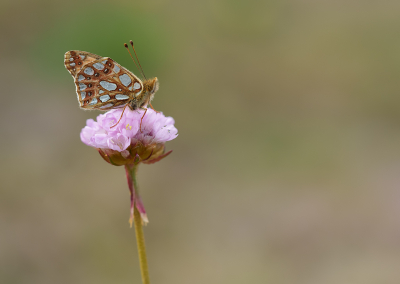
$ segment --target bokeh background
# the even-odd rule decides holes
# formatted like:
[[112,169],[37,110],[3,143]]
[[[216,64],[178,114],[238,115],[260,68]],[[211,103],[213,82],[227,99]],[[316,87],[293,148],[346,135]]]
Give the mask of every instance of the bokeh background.
[[139,75],[122,44],[133,38],[146,75],[159,77],[161,87],[153,102],[154,107],[175,118],[180,135],[166,146],[174,153],[158,164],[141,166],[139,173],[140,190],[151,222],[145,230],[152,283],[196,284],[205,283],[231,284],[254,283],[339,284],[400,283],[400,95],[400,2],[395,0],[371,1],[218,0],[82,1],[22,1],[0,0],[0,80],[1,92],[0,115],[1,139],[0,188],[0,282],[16,284],[91,283],[141,283],[134,232],[128,225],[129,198],[124,169],[106,164],[96,151],[80,142],[79,134],[87,119],[96,117],[99,113],[79,110],[72,78],[62,65],[65,51],[76,49],[110,57]]

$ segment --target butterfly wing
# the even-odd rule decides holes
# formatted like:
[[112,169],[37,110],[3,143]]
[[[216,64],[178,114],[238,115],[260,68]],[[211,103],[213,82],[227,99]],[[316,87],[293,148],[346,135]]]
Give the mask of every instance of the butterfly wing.
[[107,110],[124,106],[132,99],[138,96],[143,91],[143,82],[131,72],[120,65],[110,58],[108,57],[104,57],[87,63],[76,73],[74,80],[75,79],[76,90],[81,108],[88,109],[96,109]]
[[71,51],[66,52],[64,58],[64,64],[66,68],[70,73],[73,77],[75,77],[77,73],[81,70],[84,65],[88,63],[102,58],[102,57],[88,52],[75,50],[71,50]]

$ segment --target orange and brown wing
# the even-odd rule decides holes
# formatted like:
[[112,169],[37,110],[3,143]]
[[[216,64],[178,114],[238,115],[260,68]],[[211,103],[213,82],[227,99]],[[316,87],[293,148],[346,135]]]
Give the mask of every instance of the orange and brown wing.
[[107,110],[124,106],[132,99],[138,96],[143,91],[143,82],[131,72],[127,70],[110,58],[105,57],[85,64],[77,74],[76,73],[75,80],[76,90],[81,108],[88,109],[94,109]]
[[102,57],[88,52],[75,50],[71,50],[71,51],[66,52],[64,58],[64,64],[66,68],[70,73],[74,78],[76,75],[82,68],[85,64],[89,63],[102,58]]

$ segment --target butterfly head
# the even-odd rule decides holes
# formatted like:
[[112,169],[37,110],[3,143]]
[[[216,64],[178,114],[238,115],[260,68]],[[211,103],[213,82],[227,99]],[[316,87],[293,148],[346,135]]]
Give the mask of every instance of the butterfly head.
[[150,100],[150,101],[154,98],[154,94],[158,91],[159,87],[159,82],[157,77],[150,79],[147,80],[143,82],[144,88],[145,96],[149,96]]

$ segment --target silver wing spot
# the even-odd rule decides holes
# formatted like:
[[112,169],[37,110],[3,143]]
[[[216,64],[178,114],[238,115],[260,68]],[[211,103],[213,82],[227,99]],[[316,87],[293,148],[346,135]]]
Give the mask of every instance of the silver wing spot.
[[86,67],[88,68],[85,68],[84,73],[88,75],[93,75],[94,74],[94,70],[90,67]]
[[110,98],[110,96],[108,95],[102,95],[104,96],[100,96],[99,98],[101,102],[105,102],[109,100]]
[[97,99],[95,98],[93,98],[91,102],[90,101],[89,105],[93,105],[97,103]]
[[101,90],[100,88],[99,93],[100,94],[104,93],[104,90]]
[[119,66],[118,67],[115,63],[113,70],[115,73],[119,73],[120,69]]
[[70,67],[71,65],[72,67],[76,65],[75,63],[70,63]]
[[101,81],[100,84],[103,88],[109,91],[112,91],[116,89],[117,87],[117,85],[116,84],[105,81]]
[[130,85],[132,81],[130,77],[126,74],[123,74],[119,76],[119,78],[121,82],[124,86],[126,86]]
[[85,90],[87,86],[85,84],[81,83],[79,83],[79,87],[81,90]]
[[78,80],[79,81],[80,81],[84,80],[84,76],[83,75],[79,75]]
[[108,103],[108,104],[102,106],[99,108],[108,108],[113,106],[113,104],[112,103]]
[[94,65],[93,63],[93,67],[99,70],[102,70],[104,67],[104,65],[98,62],[97,61]]
[[129,96],[120,94],[116,94],[118,95],[115,95],[115,98],[118,100],[124,100],[129,99]]
[[86,96],[86,92],[80,92],[81,96],[81,99],[84,100]]
[[133,87],[135,90],[142,88],[141,87],[141,85],[140,84],[136,82]]
[[73,58],[70,58],[69,61],[73,61]]
[[86,56],[84,55],[79,55],[82,61],[83,60],[84,60]]

